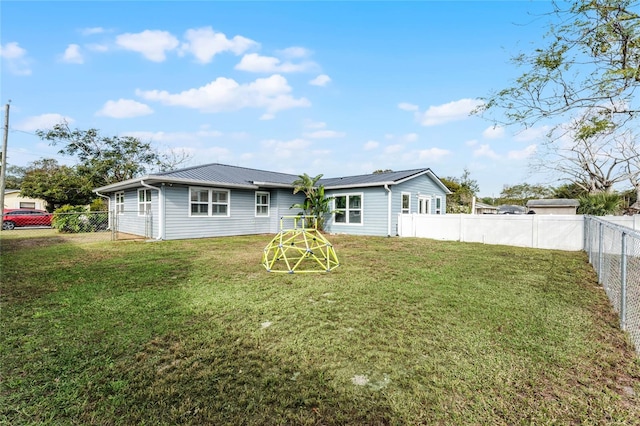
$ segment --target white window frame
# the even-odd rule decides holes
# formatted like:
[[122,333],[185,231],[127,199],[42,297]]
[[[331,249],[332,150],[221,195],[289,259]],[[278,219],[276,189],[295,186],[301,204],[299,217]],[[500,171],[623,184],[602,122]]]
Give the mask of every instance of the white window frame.
[[437,215],[441,215],[443,210],[443,200],[441,196],[436,196],[435,199],[435,214]]
[[[210,216],[210,202],[211,198],[210,196],[210,192],[208,188],[202,188],[190,187],[189,190],[189,216],[194,217],[206,217]],[[206,207],[206,213],[201,213],[199,208],[197,213],[193,213],[193,205],[202,206]],[[194,190],[199,194],[204,194],[206,198],[202,199],[199,195],[195,201],[192,199]]]
[[[270,217],[270,193],[267,191],[255,191],[255,217]],[[261,202],[261,198],[266,196],[266,203]],[[266,208],[266,213],[259,211]]]
[[[230,203],[230,190],[219,188],[189,187],[188,201],[189,199],[188,208],[188,213],[189,217],[229,217],[231,208]],[[206,201],[201,201],[199,200],[195,202],[192,201],[192,191],[206,192],[207,196]],[[207,210],[206,214],[192,214],[192,204],[202,205],[207,205]],[[226,206],[225,213],[222,214],[214,212],[214,207],[216,211],[218,206]],[[214,195],[224,193],[226,197],[226,201],[219,201],[217,195],[215,198]]]
[[152,200],[151,189],[145,189],[138,189],[138,216],[145,216],[151,211],[152,207]]
[[115,193],[114,198],[115,213],[118,214],[123,214],[124,212],[124,206],[125,192],[123,191],[119,191]]
[[[401,195],[401,214],[410,214],[411,210],[411,193],[409,192],[402,192]],[[405,196],[407,200],[408,198],[408,206],[405,208],[404,206]]]
[[431,203],[432,199],[431,197],[423,196],[418,196],[418,214],[431,214]]
[[[364,193],[345,193],[343,194],[335,194],[333,202],[333,224],[343,226],[345,225],[354,226],[364,226]],[[360,208],[350,208],[350,197],[360,197]],[[336,206],[337,198],[341,197],[346,197],[344,209],[338,209]],[[360,222],[351,222],[350,219],[351,214],[349,213],[359,211],[360,218]],[[345,218],[345,222],[336,222],[336,212],[344,212]]]

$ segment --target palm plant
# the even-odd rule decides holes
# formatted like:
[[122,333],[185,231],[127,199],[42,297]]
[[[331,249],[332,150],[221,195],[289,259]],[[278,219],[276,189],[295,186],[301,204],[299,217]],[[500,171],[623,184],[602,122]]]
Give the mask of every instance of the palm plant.
[[301,203],[294,204],[290,208],[298,208],[303,210],[305,216],[308,216],[306,225],[310,228],[313,224],[313,218],[317,218],[317,230],[323,230],[326,214],[331,213],[331,202],[334,197],[325,197],[325,190],[323,186],[317,184],[323,175],[322,174],[312,177],[304,173],[298,179],[293,182],[294,188],[293,193],[303,192],[305,196],[305,200]]
[[603,193],[592,194],[579,197],[579,201],[578,213],[583,214],[597,216],[612,215],[620,213],[622,206],[622,199],[618,194],[601,192]]

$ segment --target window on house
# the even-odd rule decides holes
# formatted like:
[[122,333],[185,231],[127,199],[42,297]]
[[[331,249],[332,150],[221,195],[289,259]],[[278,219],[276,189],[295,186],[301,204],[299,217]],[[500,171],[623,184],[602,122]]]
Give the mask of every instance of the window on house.
[[147,214],[151,211],[151,189],[138,189],[138,215],[141,216]]
[[436,197],[435,200],[435,214],[442,214],[442,197]]
[[334,218],[334,222],[341,224],[362,224],[362,194],[352,195],[339,195],[335,197],[334,202],[335,209]]
[[410,212],[410,200],[411,194],[409,193],[402,193],[402,200],[401,213],[404,214],[409,214]]
[[266,192],[256,192],[256,207],[255,216],[269,216],[270,193]]
[[211,190],[212,211],[212,215],[224,216],[228,216],[228,191],[222,190]]
[[26,209],[35,209],[36,207],[36,203],[34,202],[20,202],[19,204],[19,208]]
[[190,211],[192,216],[196,216],[200,215],[207,216],[209,215],[209,190],[205,189],[193,189],[193,187],[190,191]]
[[199,188],[190,188],[190,204],[189,211],[191,216],[229,216],[229,191],[227,190]]
[[120,191],[122,192],[116,192],[115,195],[115,210],[116,214],[119,214],[124,213],[124,191]]
[[418,200],[418,213],[421,214],[430,214],[431,210],[431,199],[426,197],[419,197]]

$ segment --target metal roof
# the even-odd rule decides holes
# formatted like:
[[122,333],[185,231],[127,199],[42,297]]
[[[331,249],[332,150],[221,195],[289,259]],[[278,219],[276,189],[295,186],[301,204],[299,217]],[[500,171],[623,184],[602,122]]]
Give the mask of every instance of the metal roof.
[[240,185],[254,185],[257,183],[269,183],[292,186],[293,181],[299,178],[297,175],[288,174],[227,165],[215,163],[186,168],[178,170],[154,174],[153,177],[166,177],[183,180],[206,181],[221,185],[225,184]]
[[578,200],[574,199],[538,199],[536,200],[531,200],[527,201],[527,207],[535,207],[533,206],[542,207],[576,207],[580,204]]
[[[175,183],[179,184],[216,186],[255,189],[272,187],[293,188],[293,181],[300,179],[298,175],[260,170],[216,163],[211,163],[172,171],[157,173],[112,184],[95,189],[96,192],[106,192],[126,189],[146,184]],[[428,173],[448,194],[449,190],[429,168],[410,170],[321,179],[318,183],[328,189],[393,185]]]
[[429,169],[425,168],[423,169],[416,169],[403,171],[378,173],[362,175],[351,176],[321,179],[318,184],[323,185],[326,189],[330,189],[333,187],[339,187],[346,186],[350,187],[363,186],[390,184],[394,184],[411,177],[426,173]]

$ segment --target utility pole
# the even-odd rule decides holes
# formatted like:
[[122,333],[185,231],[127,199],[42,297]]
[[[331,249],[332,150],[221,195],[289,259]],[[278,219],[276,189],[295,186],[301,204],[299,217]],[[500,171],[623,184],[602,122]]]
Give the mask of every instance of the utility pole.
[[5,187],[6,185],[6,158],[8,139],[9,119],[10,99],[5,108],[5,120],[3,136],[2,150],[1,154],[2,156],[0,166],[1,167],[0,174],[0,206],[2,209],[3,214],[0,217],[0,229],[2,229],[4,212]]

